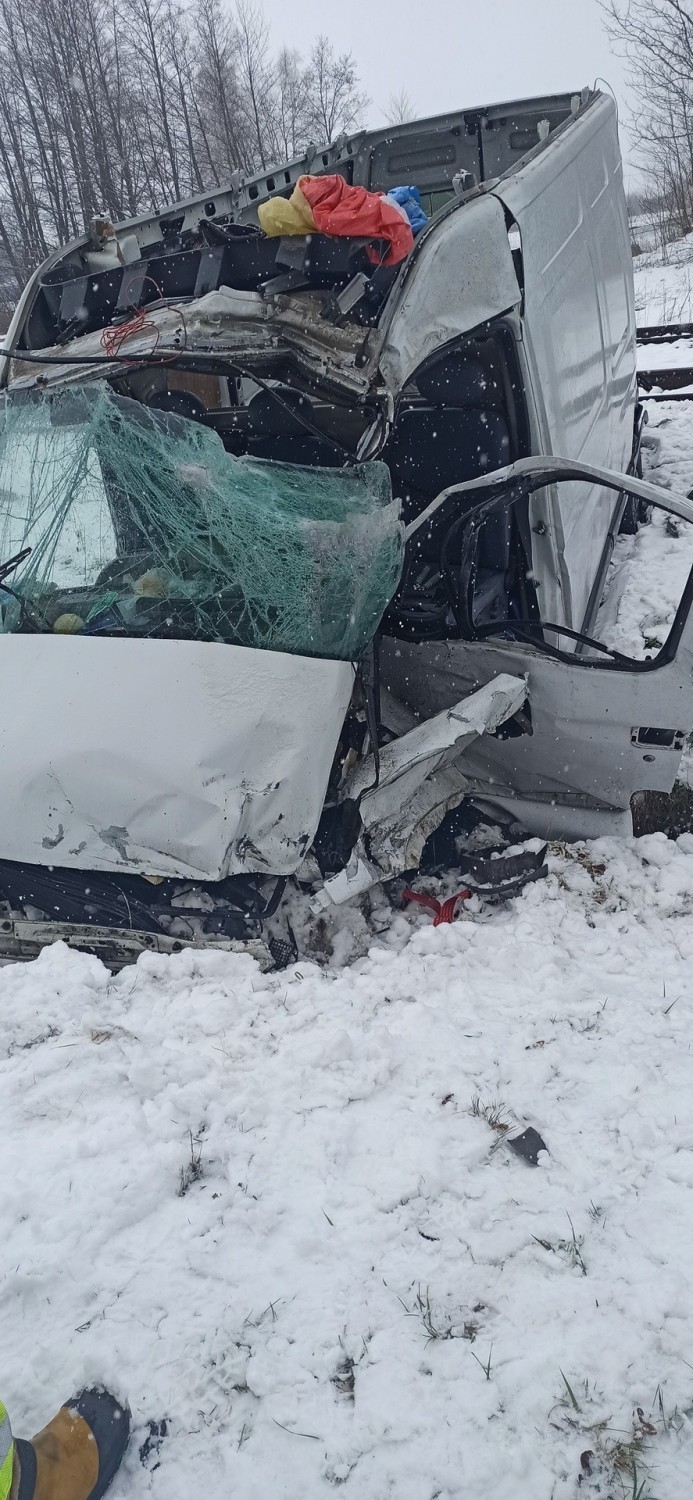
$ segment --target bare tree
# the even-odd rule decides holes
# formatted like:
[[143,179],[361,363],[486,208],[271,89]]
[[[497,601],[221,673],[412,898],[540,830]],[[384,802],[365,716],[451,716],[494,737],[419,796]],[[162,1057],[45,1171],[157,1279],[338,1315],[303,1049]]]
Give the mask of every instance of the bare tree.
[[402,88],[399,92],[390,94],[384,112],[387,123],[393,125],[407,123],[415,118],[415,108],[406,89]]
[[130,40],[136,64],[136,76],[149,145],[153,153],[152,166],[158,175],[161,191],[165,194],[169,182],[176,198],[182,197],[178,142],[172,117],[173,94],[170,70],[170,40],[181,18],[180,13],[172,14],[172,0],[123,0],[123,9],[131,28]]
[[249,172],[301,153],[310,141],[324,140],[352,127],[364,106],[352,57],[335,55],[328,40],[319,37],[307,62],[287,46],[274,54],[264,16],[251,0],[237,0],[236,10],[225,9],[225,0],[31,0],[0,0],[0,312],[7,307],[33,267],[55,245],[80,235],[90,217],[103,214],[116,221],[227,181],[234,171]]
[[231,16],[222,9],[221,0],[199,0],[192,13],[193,34],[195,43],[194,88],[191,92],[190,106],[194,113],[200,149],[210,183],[240,168],[248,158],[249,150],[243,119],[238,72],[239,41]]
[[649,185],[649,199],[660,204],[659,220],[664,239],[678,238],[693,229],[693,0],[600,0],[611,36],[628,61],[630,83],[639,106],[632,112],[632,129],[639,161]]
[[307,126],[314,131],[316,142],[330,142],[340,131],[349,131],[356,123],[365,110],[369,100],[359,89],[355,62],[351,54],[336,55],[327,37],[319,36],[312,50],[307,71],[308,89],[308,111]]
[[249,0],[238,0],[236,18],[241,107],[245,118],[249,144],[248,155],[244,165],[249,166],[254,160],[264,169],[270,164],[270,142],[267,129],[267,101],[271,100],[274,92],[276,76],[275,66],[269,49],[269,28],[261,11]]
[[288,160],[300,153],[306,146],[310,133],[310,95],[308,75],[296,50],[283,48],[278,57],[275,77],[274,124],[273,154],[275,158]]

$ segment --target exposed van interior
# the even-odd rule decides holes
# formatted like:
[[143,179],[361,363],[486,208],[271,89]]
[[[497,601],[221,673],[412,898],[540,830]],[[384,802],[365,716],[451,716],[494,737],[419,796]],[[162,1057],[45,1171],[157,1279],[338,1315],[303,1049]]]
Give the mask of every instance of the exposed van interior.
[[[415,183],[434,226],[497,183],[543,155],[600,96],[586,92],[461,111],[340,141],[304,160],[116,229],[98,220],[85,238],[48,260],[27,290],[13,342],[34,361],[42,349],[72,359],[88,348],[102,362],[109,351],[125,362],[131,331],[151,329],[155,356],[165,318],[173,331],[167,343],[184,354],[113,367],[104,373],[113,395],[213,430],[230,457],[336,471],[365,457],[386,464],[405,526],[411,526],[442,491],[504,468],[538,449],[517,347],[518,325],[502,317],[487,319],[468,336],[444,335],[392,396],[373,366],[373,354],[410,274],[408,264],[389,268],[374,262],[378,247],[357,238],[334,239],[321,235],[269,239],[258,229],[257,205],[278,194],[288,196],[302,173],[339,173],[351,184],[382,192],[404,181]],[[455,604],[460,585],[462,502],[451,496],[448,504],[415,533],[407,545],[401,583],[384,620],[384,632],[411,639],[454,638],[465,628]],[[537,617],[527,510],[518,506],[488,520],[479,533],[471,627]],[[495,205],[517,300],[523,288],[522,237],[512,212]],[[274,315],[282,324],[279,338],[270,329]],[[358,384],[359,368],[373,371]]]
[[[381,437],[370,452],[388,470],[392,493],[406,526],[417,520],[441,492],[505,467],[529,453],[527,411],[510,331],[500,326],[458,342],[429,361],[404,388],[388,430],[376,403],[347,405],[296,381],[290,366],[273,363],[234,378],[148,368],[110,379],[114,414],[131,413],[134,401],[149,411],[163,437],[162,467],[168,431],[171,444],[189,425],[192,460],[195,428],[212,429],[232,461],[243,458],[340,475],[354,465],[363,435],[380,425]],[[385,616],[384,633],[409,639],[456,638],[461,632],[454,601],[459,590],[461,526],[470,504],[452,494],[449,503],[416,531],[406,548],[400,584]],[[530,582],[529,539],[517,507],[489,520],[481,529],[477,562],[474,623],[480,626],[514,617],[525,619],[537,608]],[[166,554],[148,546],[139,522],[135,530],[142,540],[125,548],[122,559],[102,560],[98,583],[110,584],[137,552],[142,576],[166,560]],[[111,463],[99,449],[102,477],[114,515],[138,505],[136,474],[114,476]],[[80,602],[74,594],[47,609],[45,602],[20,619],[15,629],[36,631],[43,619],[49,630],[62,615],[82,618]],[[153,632],[159,615],[163,634],[189,633],[189,610],[175,615],[159,600],[158,616],[150,596],[146,617]],[[55,433],[84,416],[76,399],[66,405],[55,399],[50,410]],[[207,504],[205,493],[191,485],[186,491],[191,524],[197,508]],[[106,608],[100,616],[102,633],[119,632],[123,622]],[[144,620],[145,599],[140,597],[138,620]],[[130,529],[116,526],[114,535],[130,535]],[[96,611],[97,601],[89,595],[88,607]]]
[[[252,292],[276,282],[335,288],[372,269],[361,244],[316,239],[307,247],[268,240],[257,234],[257,204],[276,195],[288,196],[301,175],[341,174],[349,184],[383,194],[403,181],[417,184],[425,212],[434,216],[453,199],[511,171],[588,104],[593,95],[586,89],[582,94],[558,95],[462,110],[377,131],[358,133],[251,179],[241,179],[209,195],[118,226],[117,235],[102,219],[95,220],[88,235],[50,257],[33,280],[17,346],[31,351],[65,343],[103,326],[134,307],[150,306],[162,298],[192,301],[224,285]],[[353,316],[367,322],[382,303],[395,278],[388,269],[369,277],[371,284]]]

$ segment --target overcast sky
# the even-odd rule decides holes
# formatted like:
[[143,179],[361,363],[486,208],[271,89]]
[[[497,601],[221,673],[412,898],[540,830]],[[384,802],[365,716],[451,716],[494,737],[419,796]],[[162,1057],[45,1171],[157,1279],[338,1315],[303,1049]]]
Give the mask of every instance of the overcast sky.
[[262,7],[271,25],[273,40],[306,51],[317,33],[325,32],[339,51],[353,51],[363,84],[371,100],[367,124],[381,124],[388,97],[405,87],[418,115],[436,114],[450,108],[488,104],[545,93],[577,90],[601,76],[610,82],[622,106],[626,100],[624,64],[612,51],[597,0],[338,0],[263,0]]

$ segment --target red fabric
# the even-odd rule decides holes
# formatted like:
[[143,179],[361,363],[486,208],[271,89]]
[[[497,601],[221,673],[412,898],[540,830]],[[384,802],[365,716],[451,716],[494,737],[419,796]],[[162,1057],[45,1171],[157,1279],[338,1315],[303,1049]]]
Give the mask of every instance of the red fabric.
[[360,187],[351,187],[339,174],[321,177],[306,176],[299,179],[298,187],[310,205],[318,231],[329,236],[379,239],[388,243],[389,249],[382,262],[374,249],[368,249],[369,257],[374,264],[394,265],[402,261],[413,247],[414,239],[411,227],[395,205],[383,197]]
[[454,919],[457,903],[470,897],[471,893],[468,888],[448,898],[441,903],[435,898],[427,894],[413,891],[406,887],[402,895],[402,900],[405,905],[411,902],[421,905],[435,912],[433,926],[451,923]]

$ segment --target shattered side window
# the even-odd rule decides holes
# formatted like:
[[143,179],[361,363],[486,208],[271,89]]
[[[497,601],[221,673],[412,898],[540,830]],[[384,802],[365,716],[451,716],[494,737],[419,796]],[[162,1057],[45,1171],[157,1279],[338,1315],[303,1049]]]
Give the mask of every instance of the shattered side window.
[[[0,630],[189,638],[350,660],[367,646],[398,584],[403,558],[403,532],[386,465],[373,462],[342,470],[306,468],[230,456],[215,433],[202,425],[114,395],[102,381],[81,388],[6,399],[0,423]],[[29,555],[3,575],[3,564],[28,547]]]

